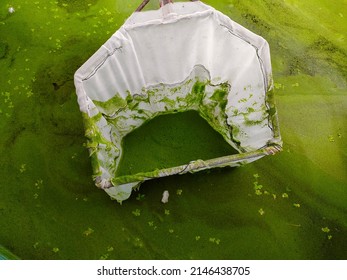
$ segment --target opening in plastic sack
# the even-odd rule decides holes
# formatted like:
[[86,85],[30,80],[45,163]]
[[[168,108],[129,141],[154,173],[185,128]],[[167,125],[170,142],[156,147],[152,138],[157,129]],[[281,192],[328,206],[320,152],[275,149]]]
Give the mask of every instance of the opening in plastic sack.
[[[75,81],[80,109],[84,117],[89,150],[91,155],[95,182],[98,187],[103,189],[113,198],[120,202],[128,198],[134,188],[146,180],[177,174],[190,173],[217,167],[238,166],[257,160],[266,155],[273,154],[280,150],[282,144],[278,126],[277,114],[273,99],[270,55],[268,43],[261,37],[249,31],[215,9],[199,1],[183,2],[160,1],[162,5],[158,10],[133,13],[124,24],[75,74]],[[119,170],[124,151],[122,141],[126,136],[151,120],[158,116],[185,112],[195,112],[213,128],[236,153],[215,158],[203,159],[198,158],[175,166],[160,168],[160,164],[152,170],[139,170],[127,173]]]

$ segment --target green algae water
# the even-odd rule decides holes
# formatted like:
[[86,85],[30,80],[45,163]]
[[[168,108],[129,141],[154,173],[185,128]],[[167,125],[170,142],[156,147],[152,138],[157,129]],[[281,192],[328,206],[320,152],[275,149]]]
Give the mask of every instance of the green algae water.
[[[305,1],[253,0],[208,0],[204,1],[252,31],[264,37],[270,44],[273,69],[274,89],[284,147],[283,152],[273,157],[268,157],[240,168],[226,168],[147,181],[127,201],[120,205],[94,186],[90,160],[86,147],[83,123],[74,92],[73,74],[123,23],[142,1],[104,0],[80,1],[20,0],[0,1],[0,186],[0,244],[21,259],[258,259],[347,259],[347,128],[346,124],[347,92],[347,17],[345,1],[309,0]],[[169,203],[161,203],[162,194],[166,189],[170,192]],[[157,9],[157,1],[150,1],[149,8]],[[16,10],[13,14],[7,13],[10,6]]]
[[126,136],[123,140],[123,155],[121,159],[119,169],[115,176],[130,175],[142,172],[146,172],[188,164],[191,161],[200,159],[205,160],[238,153],[238,152],[227,143],[219,133],[212,129],[208,123],[195,111],[189,111],[182,113],[170,114],[158,116],[140,127]]

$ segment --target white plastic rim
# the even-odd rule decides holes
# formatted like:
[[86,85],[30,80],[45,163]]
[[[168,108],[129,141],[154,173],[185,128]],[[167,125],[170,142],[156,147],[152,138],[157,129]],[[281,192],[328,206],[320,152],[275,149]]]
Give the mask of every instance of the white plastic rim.
[[[131,15],[124,24],[75,74],[75,83],[80,109],[84,116],[86,125],[86,135],[89,139],[89,147],[94,163],[94,174],[97,186],[104,189],[113,198],[121,202],[129,197],[133,188],[143,181],[148,179],[224,166],[236,166],[250,162],[279,150],[282,144],[278,128],[276,111],[272,98],[272,78],[269,46],[266,40],[236,23],[220,12],[199,1],[170,3],[155,11],[137,12]],[[241,154],[208,161],[198,160],[179,167],[174,167],[145,174],[140,174],[118,178],[115,175],[122,153],[121,141],[123,137],[148,120],[160,114],[187,110],[196,110]],[[215,90],[226,90],[223,102],[215,99]],[[203,92],[193,95],[192,90],[197,83],[204,84]]]

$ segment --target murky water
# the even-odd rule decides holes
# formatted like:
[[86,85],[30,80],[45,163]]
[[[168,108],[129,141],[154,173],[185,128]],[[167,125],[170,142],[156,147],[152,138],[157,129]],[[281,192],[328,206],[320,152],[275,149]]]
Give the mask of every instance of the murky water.
[[[74,91],[73,74],[111,35],[137,7],[140,1],[91,0],[87,1],[12,0],[0,2],[0,150],[0,243],[22,259],[305,259],[347,259],[347,128],[346,124],[347,92],[346,1],[236,1],[204,1],[256,33],[266,38],[271,48],[276,98],[285,150],[281,154],[263,159],[241,168],[230,168],[148,181],[122,205],[110,200],[106,194],[94,186],[91,176],[90,160],[84,144],[84,130]],[[169,203],[164,205],[160,201],[164,189],[170,192]],[[10,7],[14,8],[14,13],[7,12]],[[155,8],[157,4],[151,3],[149,8]]]
[[188,111],[183,113],[171,114],[159,116],[150,121],[126,136],[123,140],[123,157],[120,162],[118,176],[135,174],[142,172],[146,172],[183,165],[195,160],[207,160],[239,153],[229,145],[218,132],[216,132],[196,111]]

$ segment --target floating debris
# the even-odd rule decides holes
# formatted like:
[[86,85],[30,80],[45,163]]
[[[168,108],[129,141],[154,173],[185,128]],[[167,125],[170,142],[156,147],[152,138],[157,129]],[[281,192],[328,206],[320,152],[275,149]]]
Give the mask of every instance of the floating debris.
[[9,7],[8,10],[9,13],[12,14],[16,11],[15,10],[13,7]]
[[154,226],[154,222],[153,221],[149,221],[148,224],[151,228],[152,227]]
[[288,198],[289,197],[287,193],[283,193],[282,196],[282,198]]
[[136,200],[141,201],[145,199],[145,195],[143,194],[141,194],[139,193],[136,198]]
[[209,240],[211,243],[215,243],[215,244],[219,245],[221,240],[214,237],[210,237]]
[[[327,233],[327,234],[331,232],[329,231],[331,231],[329,227],[324,227],[320,229],[323,231],[321,232]],[[331,240],[333,236],[330,234],[328,235],[327,236],[328,240]]]
[[331,230],[327,227],[323,227],[325,228],[321,228],[322,231],[326,233],[329,233],[330,231]]
[[302,206],[298,203],[293,203],[293,206],[297,208],[300,208]]
[[20,173],[22,173],[26,171],[26,164],[21,164],[20,171]]
[[94,230],[91,228],[89,228],[83,232],[83,235],[88,236],[92,234],[93,232],[94,234]]
[[256,190],[255,193],[257,195],[262,195],[262,192],[260,190]]
[[301,224],[287,224],[294,227],[301,227]]
[[43,184],[43,180],[42,179],[38,179],[35,184],[35,186],[38,188],[36,189],[40,189]]
[[168,203],[169,195],[169,193],[166,189],[163,193],[161,202],[164,203]]
[[[263,194],[264,193],[260,190],[263,188],[263,185],[258,185],[258,181],[256,181],[255,180],[254,185],[255,194],[259,196]],[[255,177],[255,175],[259,175],[257,174],[254,175],[255,178],[259,178],[257,177]]]
[[139,209],[134,209],[136,210],[132,211],[132,214],[137,217],[141,215],[141,210]]
[[183,191],[182,189],[178,189],[176,192],[177,195],[181,195]]
[[100,256],[100,260],[107,260],[109,258],[109,254],[105,253],[107,254],[104,254]]
[[142,248],[144,247],[144,243],[143,242],[139,237],[135,237],[133,241],[133,244],[135,247]]
[[165,213],[164,211],[165,215],[170,215],[170,210],[165,209]]
[[260,190],[264,187],[262,185],[258,185],[258,182],[254,182],[254,189],[256,190]]
[[285,88],[283,84],[278,83],[274,83],[274,88],[277,89],[282,89],[283,90]]
[[262,216],[266,213],[265,212],[261,207],[258,211],[261,216]]
[[57,253],[61,250],[60,249],[56,247],[51,250],[55,253]]

